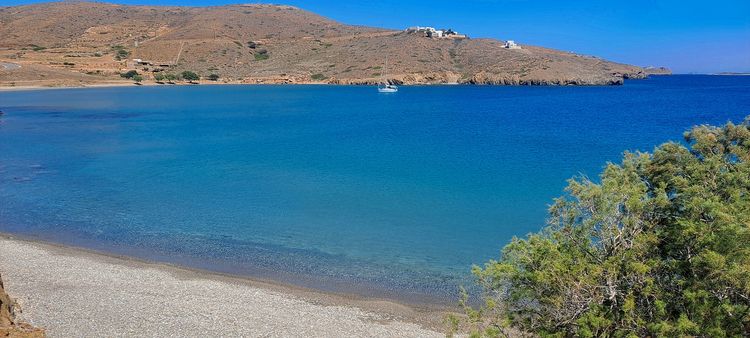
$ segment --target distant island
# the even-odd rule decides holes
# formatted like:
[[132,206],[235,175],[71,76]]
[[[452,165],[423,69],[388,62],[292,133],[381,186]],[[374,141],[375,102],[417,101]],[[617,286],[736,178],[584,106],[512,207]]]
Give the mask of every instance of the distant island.
[[720,75],[737,76],[749,76],[750,74],[750,72],[722,72],[714,74],[716,75]]
[[[0,8],[0,86],[78,86],[140,82],[163,83],[170,77],[177,79],[186,71],[199,75],[200,82],[221,83],[277,84],[288,83],[375,84],[382,80],[385,56],[390,57],[387,81],[398,84],[485,84],[508,85],[617,85],[630,78],[643,78],[651,74],[669,74],[666,68],[646,68],[607,61],[599,58],[508,41],[470,37],[453,30],[428,27],[410,27],[403,30],[390,30],[342,24],[295,7],[278,5],[238,5],[211,7],[128,6],[93,2],[61,2]],[[120,76],[135,70],[127,80]]]
[[645,72],[649,75],[671,75],[672,71],[669,69],[665,67],[653,67],[649,66],[651,67],[646,67],[644,68]]

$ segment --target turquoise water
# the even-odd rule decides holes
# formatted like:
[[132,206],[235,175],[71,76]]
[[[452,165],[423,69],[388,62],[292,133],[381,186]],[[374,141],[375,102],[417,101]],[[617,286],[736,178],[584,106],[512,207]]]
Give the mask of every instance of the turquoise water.
[[111,252],[217,271],[266,278],[320,289],[419,302],[453,302],[458,285],[470,283],[469,266],[494,258],[507,240],[542,228],[548,203],[562,192],[566,179],[577,174],[596,175],[607,161],[618,161],[623,150],[649,150],[666,140],[680,140],[683,131],[693,124],[740,121],[750,113],[750,77],[675,76],[628,82],[618,87],[522,87],[456,86],[402,87],[398,94],[378,94],[374,87],[336,86],[171,86],[0,92],[0,192],[0,231]]

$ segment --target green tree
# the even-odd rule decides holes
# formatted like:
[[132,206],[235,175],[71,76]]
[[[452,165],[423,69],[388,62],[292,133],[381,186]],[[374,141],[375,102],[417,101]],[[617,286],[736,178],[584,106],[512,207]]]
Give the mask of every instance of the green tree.
[[112,47],[115,52],[115,59],[119,61],[120,60],[127,58],[130,54],[130,52],[126,50],[125,50],[123,46],[118,45]]
[[213,81],[219,81],[217,80],[221,77],[217,74],[211,74],[208,76],[208,80]]
[[129,79],[132,79],[134,76],[139,75],[137,71],[135,70],[131,70],[125,73],[120,74],[121,77]]
[[172,81],[178,80],[178,76],[170,73],[165,75],[165,79],[169,82],[174,82]]
[[143,77],[140,75],[136,75],[132,77],[132,80],[136,82],[137,83],[139,83],[143,81]]
[[164,81],[166,77],[165,76],[164,74],[160,73],[155,73],[154,76],[155,81],[160,82]]
[[667,143],[656,148],[653,153],[626,153],[621,164],[608,164],[598,183],[583,177],[570,180],[566,195],[555,200],[545,229],[524,239],[514,238],[502,251],[501,257],[472,270],[483,290],[483,305],[478,308],[465,307],[475,335],[500,337],[512,329],[543,336],[618,336],[747,336],[750,331],[750,130],[748,120],[741,125],[727,124],[723,127],[697,126],[685,134],[686,146],[679,143]]
[[197,74],[191,71],[183,71],[181,74],[182,78],[189,81],[196,81],[200,79],[200,76]]

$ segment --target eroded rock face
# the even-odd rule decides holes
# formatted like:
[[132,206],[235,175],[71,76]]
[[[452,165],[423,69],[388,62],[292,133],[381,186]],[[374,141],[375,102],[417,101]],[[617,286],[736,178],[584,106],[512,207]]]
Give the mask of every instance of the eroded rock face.
[[5,291],[1,275],[0,278],[0,337],[25,338],[30,338],[45,337],[44,330],[35,328],[28,324],[19,322],[15,320],[16,303]]
[[[482,71],[472,75],[468,76],[453,72],[439,72],[396,74],[387,77],[387,81],[392,84],[399,85],[457,84],[474,85],[533,85],[558,86],[577,85],[581,86],[600,85],[622,85],[625,79],[640,79],[645,78],[649,75],[639,69],[631,72],[606,74],[566,76],[565,74],[560,74],[520,76],[515,74],[493,73]],[[247,78],[243,83],[282,84],[299,84],[320,83],[344,85],[376,85],[383,82],[383,78],[342,78],[332,77],[316,81],[307,76],[288,76],[282,77]]]

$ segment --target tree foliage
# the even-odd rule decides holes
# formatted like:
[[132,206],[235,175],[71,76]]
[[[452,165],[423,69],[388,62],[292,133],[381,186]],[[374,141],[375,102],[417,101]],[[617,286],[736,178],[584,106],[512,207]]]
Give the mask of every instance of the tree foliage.
[[697,126],[685,134],[686,145],[670,142],[660,146],[652,153],[625,153],[621,164],[608,164],[600,177],[600,183],[581,177],[570,180],[566,196],[556,199],[549,211],[548,225],[545,229],[524,239],[514,238],[502,251],[501,258],[472,269],[484,291],[483,306],[476,308],[466,307],[475,336],[504,336],[511,329],[542,336],[620,337],[669,336],[746,336],[750,334],[750,129],[747,121],[739,126],[729,123],[722,127]]
[[167,73],[169,74],[165,74],[164,78],[168,81],[171,82],[178,80],[180,80],[180,77],[181,76],[177,75],[171,73]]
[[120,45],[116,45],[118,46],[113,46],[112,48],[115,52],[115,59],[119,61],[120,60],[122,60],[126,58],[130,55],[130,52],[124,49],[124,47]]
[[135,76],[140,74],[135,70],[131,70],[125,73],[120,74],[121,77],[129,79],[131,79]]
[[183,71],[181,74],[182,78],[189,81],[196,81],[200,79],[200,76],[194,72],[190,71]]

